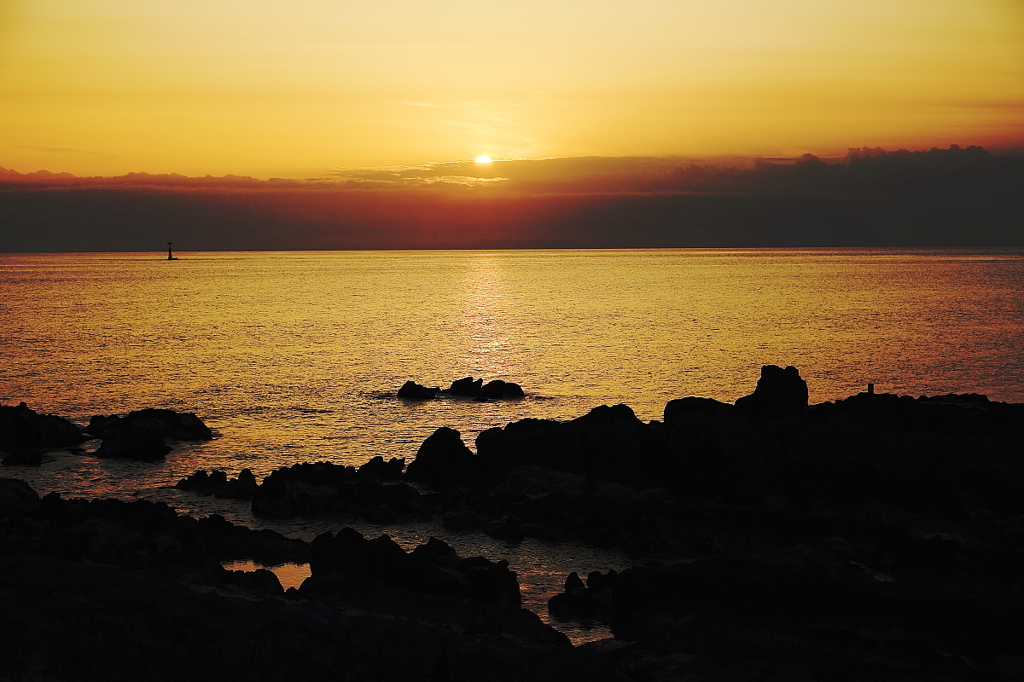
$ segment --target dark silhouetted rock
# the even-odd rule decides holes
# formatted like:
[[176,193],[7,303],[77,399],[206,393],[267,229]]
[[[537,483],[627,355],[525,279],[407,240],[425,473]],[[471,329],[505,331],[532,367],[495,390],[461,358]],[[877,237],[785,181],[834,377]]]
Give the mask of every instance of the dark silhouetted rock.
[[43,458],[42,451],[37,449],[19,449],[4,456],[1,463],[8,466],[41,466]]
[[593,592],[585,585],[576,572],[571,572],[566,579],[563,592],[555,595],[548,601],[548,609],[552,616],[564,620],[591,620],[598,616],[602,608]]
[[732,405],[707,398],[691,397],[672,400],[667,404],[664,410],[663,421],[668,422],[678,416],[689,414],[701,413],[719,415],[728,417],[733,415],[735,409]]
[[508,543],[514,544],[522,542],[525,538],[525,534],[519,521],[514,516],[506,516],[500,521],[493,522],[487,525],[485,529],[486,534]]
[[422,443],[413,461],[408,465],[405,478],[411,481],[418,481],[441,485],[464,483],[477,475],[479,471],[477,458],[462,441],[459,432],[447,427],[440,427]]
[[[53,493],[40,500],[27,485],[0,478],[0,601],[3,605],[0,669],[10,679],[128,679],[158,682],[170,679],[207,679],[402,680],[532,680],[574,682],[627,680],[609,654],[574,650],[565,637],[519,606],[518,582],[507,564],[478,557],[463,560],[448,545],[434,539],[408,554],[386,536],[367,541],[350,529],[319,537],[312,545],[268,531],[254,531],[213,516],[201,520],[179,515],[165,505],[141,501],[63,499]],[[286,594],[275,575],[264,568],[249,572],[225,570],[219,562],[248,557],[262,564],[311,560],[314,575]],[[170,677],[161,661],[172,660],[183,652]]]
[[397,397],[406,399],[421,400],[427,400],[435,398],[440,389],[437,387],[429,388],[418,384],[411,380],[408,381],[398,390]]
[[471,376],[453,381],[449,387],[445,392],[451,395],[467,397],[475,397],[479,396],[483,383],[483,379],[475,379]]
[[509,399],[519,399],[525,396],[523,389],[518,384],[501,380],[492,380],[485,385],[482,379],[475,379],[471,377],[466,377],[452,382],[448,388],[444,390],[437,387],[429,388],[418,384],[411,380],[406,382],[399,390],[397,395],[400,399],[425,400],[436,398],[438,394],[480,400]]
[[504,398],[511,399],[526,397],[521,385],[511,382],[506,382],[502,380],[493,380],[482,386],[479,393],[479,397],[498,399]]
[[227,484],[227,475],[224,471],[215,470],[208,473],[206,470],[198,470],[193,474],[180,480],[175,484],[175,488],[188,491],[211,495],[215,492],[219,491],[223,486]]
[[208,473],[204,470],[200,470],[188,477],[179,480],[176,484],[176,488],[205,495],[212,495],[224,499],[251,499],[259,487],[255,477],[250,469],[243,469],[236,478],[229,480],[225,472],[216,470]]
[[405,462],[404,458],[395,458],[385,461],[382,456],[375,456],[358,468],[357,473],[359,477],[367,478],[378,481],[396,481],[401,479],[402,473],[405,467]]
[[447,545],[436,538],[408,553],[386,535],[368,541],[352,528],[346,528],[333,535],[329,532],[316,536],[310,547],[310,565],[312,576],[317,578],[339,573],[377,582],[390,587],[458,599],[468,598],[483,603],[520,607],[519,585],[515,573],[509,570],[507,561],[494,562],[482,557],[462,559]]
[[774,365],[762,366],[761,374],[754,392],[735,401],[736,411],[742,416],[756,423],[763,423],[779,419],[807,417],[808,413],[808,389],[805,381],[800,377],[799,372],[795,367],[789,366],[784,369]]
[[136,430],[119,429],[106,434],[101,444],[94,454],[99,458],[128,459],[143,461],[150,461],[161,460],[173,449],[165,444],[160,436],[152,432]]
[[214,492],[214,495],[219,498],[230,499],[251,500],[258,488],[258,483],[254,475],[250,469],[246,468],[241,470],[236,478],[229,480],[221,489]]
[[36,413],[23,402],[16,406],[8,406],[0,405],[0,451],[14,453],[34,452],[42,448],[70,447],[82,443],[85,439],[80,429],[69,421],[58,416]]
[[516,467],[537,466],[582,474],[590,481],[607,480],[642,486],[655,476],[647,456],[646,441],[651,435],[650,428],[638,419],[628,405],[598,406],[587,414],[569,422],[528,419],[483,431],[476,439],[478,457],[482,465],[490,472],[502,472]]
[[[420,495],[415,489],[404,483],[384,483],[369,473],[360,475],[354,467],[337,465],[327,462],[301,464],[276,470],[263,479],[253,496],[252,511],[255,515],[276,518],[333,514],[352,514],[365,519],[392,522],[408,516],[419,518],[434,512],[422,508]],[[394,460],[384,465],[389,472],[397,469],[401,460]]]
[[40,498],[37,492],[26,483],[18,479],[6,478],[0,478],[0,519],[23,514],[38,503]]
[[213,436],[209,428],[193,413],[180,413],[167,409],[146,408],[142,410],[130,412],[123,417],[115,416],[93,416],[86,430],[92,436],[103,439],[123,431],[133,431],[149,433],[165,439],[178,440],[210,440]]

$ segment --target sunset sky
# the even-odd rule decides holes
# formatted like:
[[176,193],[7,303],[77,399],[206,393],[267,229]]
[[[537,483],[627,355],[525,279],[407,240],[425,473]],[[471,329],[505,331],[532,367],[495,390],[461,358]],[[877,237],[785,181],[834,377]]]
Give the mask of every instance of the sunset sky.
[[848,146],[921,147],[979,144],[991,149],[1024,145],[1024,3],[1019,0],[776,0],[632,0],[482,2],[279,0],[153,2],[149,0],[1,0],[0,16],[0,165],[24,173],[42,169],[108,176],[131,172],[298,177],[320,176],[332,169],[467,160],[485,153],[497,159],[590,156],[842,155]]

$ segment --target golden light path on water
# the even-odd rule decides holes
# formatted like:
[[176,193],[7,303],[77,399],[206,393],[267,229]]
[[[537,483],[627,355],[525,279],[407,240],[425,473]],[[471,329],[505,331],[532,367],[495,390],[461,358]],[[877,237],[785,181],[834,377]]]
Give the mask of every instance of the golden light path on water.
[[[645,420],[658,419],[667,401],[692,394],[730,402],[752,391],[762,364],[795,365],[808,382],[812,403],[847,397],[872,380],[878,390],[910,395],[976,392],[1004,401],[1024,402],[1024,249],[926,250],[734,250],[178,253],[180,260],[167,262],[160,254],[45,254],[0,256],[0,330],[3,352],[0,400],[87,423],[90,416],[157,406],[198,413],[219,435],[209,443],[178,445],[162,464],[119,462],[55,450],[39,468],[2,472],[26,480],[39,491],[81,496],[163,499],[188,514],[221,513],[230,520],[307,537],[334,527],[329,520],[271,524],[252,518],[245,505],[180,492],[169,486],[197,469],[253,470],[258,478],[283,465],[322,460],[358,465],[376,455],[412,458],[421,442],[441,425],[458,429],[469,446],[479,431],[524,418],[574,419],[598,404],[627,403]],[[580,546],[558,548],[529,542],[518,548],[466,535],[447,535],[439,525],[391,527],[362,525],[365,534],[387,532],[408,548],[434,534],[446,537],[464,556],[470,550],[513,562],[529,603],[539,606],[569,571],[628,565],[629,558]],[[406,380],[441,386],[465,375],[518,382],[529,396],[521,401],[484,403],[453,399],[418,402],[399,401],[393,394]]]

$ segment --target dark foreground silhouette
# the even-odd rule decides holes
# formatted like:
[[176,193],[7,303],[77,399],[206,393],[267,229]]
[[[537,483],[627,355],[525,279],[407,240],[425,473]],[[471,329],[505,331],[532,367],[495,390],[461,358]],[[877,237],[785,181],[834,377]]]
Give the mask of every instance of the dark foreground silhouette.
[[[257,484],[251,473],[198,472],[177,485],[200,494],[252,498],[253,514],[280,518],[332,515],[395,524],[417,519],[441,519],[448,528],[486,532],[513,544],[528,536],[617,547],[644,559],[620,574],[596,565],[586,578],[572,574],[548,607],[555,618],[606,622],[617,638],[570,649],[564,638],[521,609],[513,567],[483,558],[464,559],[436,539],[408,553],[385,537],[369,541],[350,529],[319,537],[310,545],[231,525],[216,517],[196,522],[159,505],[41,499],[17,480],[0,483],[0,599],[6,605],[0,642],[1,678],[32,674],[60,679],[237,679],[305,676],[310,679],[869,680],[1012,680],[1024,673],[1018,633],[1024,611],[1024,405],[994,403],[977,394],[910,398],[866,392],[834,403],[808,406],[806,385],[796,369],[766,366],[754,392],[732,404],[694,397],[671,401],[661,421],[642,423],[625,405],[602,406],[573,421],[525,420],[479,434],[474,454],[453,429],[440,429],[423,442],[413,461],[375,459],[356,469],[324,462],[279,469]],[[219,560],[311,561],[312,578],[284,594],[272,573],[228,573]]]

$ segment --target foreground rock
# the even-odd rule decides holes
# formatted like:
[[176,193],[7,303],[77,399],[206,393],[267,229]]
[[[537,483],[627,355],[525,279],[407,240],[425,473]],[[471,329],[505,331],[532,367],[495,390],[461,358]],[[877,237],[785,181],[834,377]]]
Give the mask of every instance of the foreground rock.
[[[518,610],[522,602],[516,575],[505,561],[493,562],[483,557],[461,558],[445,543],[435,538],[407,553],[385,534],[369,541],[352,529],[343,529],[335,535],[328,532],[316,537],[310,547],[311,558],[310,566],[316,589],[323,590],[337,574],[343,574],[346,580],[356,578],[375,581],[387,587],[411,591],[463,601],[468,600]],[[565,644],[569,642],[560,635],[543,630],[540,643]],[[299,592],[304,595],[311,586],[304,585]]]
[[934,536],[925,539],[903,529],[848,514],[823,518],[792,518],[772,534],[767,523],[723,527],[709,537],[732,538],[704,556],[673,564],[652,564],[615,574],[591,573],[585,584],[574,574],[567,579],[565,592],[550,600],[550,611],[557,617],[579,620],[599,619],[611,624],[616,636],[633,643],[615,652],[616,661],[629,675],[638,679],[910,680],[1018,680],[1023,660],[1015,634],[1024,616],[1024,600],[1018,587],[1024,558],[1009,537],[982,545]]
[[[385,537],[367,541],[351,529],[321,536],[313,545],[234,525],[217,516],[199,520],[182,517],[164,505],[145,502],[65,500],[53,494],[41,498],[20,481],[0,478],[0,603],[5,604],[0,640],[0,669],[6,679],[163,679],[450,680],[627,680],[608,653],[573,650],[561,634],[542,624],[535,615],[518,608],[518,586],[507,564],[482,558],[464,559],[436,539],[408,554]],[[264,570],[248,573],[224,570],[219,562],[244,557],[267,563],[312,560],[313,575],[298,589],[284,593],[273,574]]]

